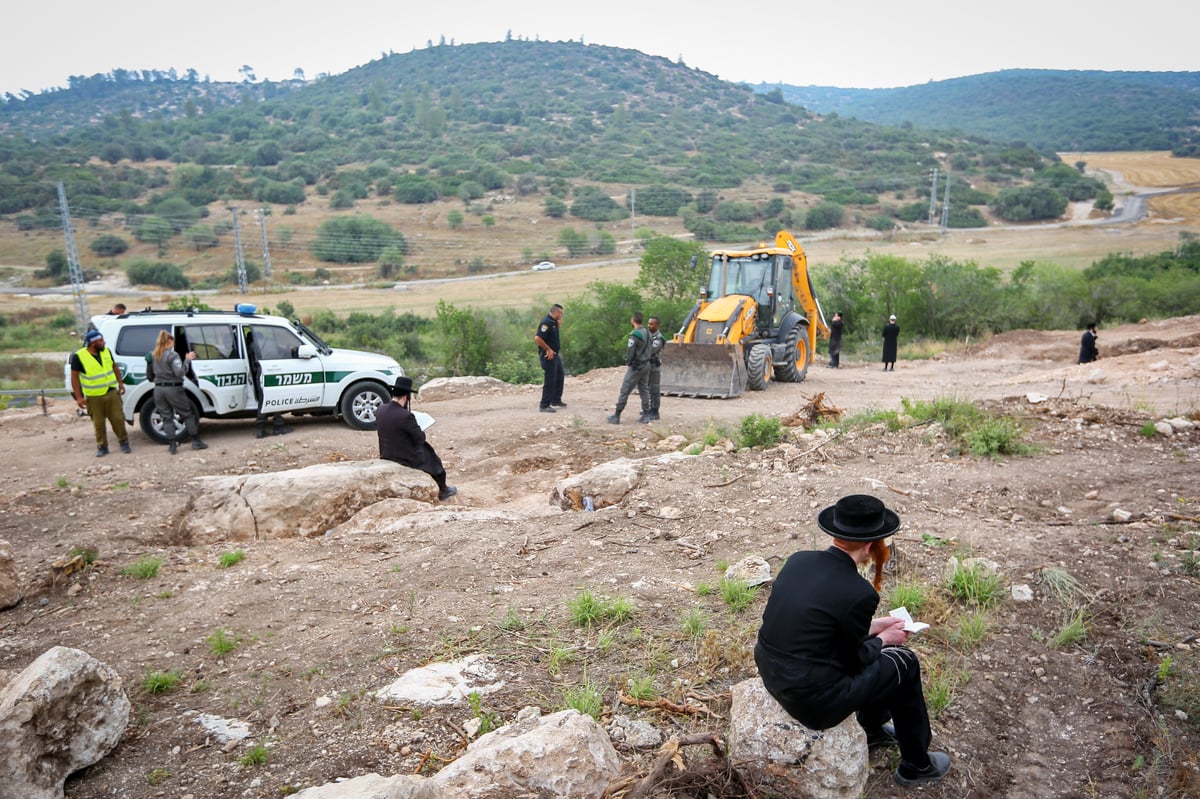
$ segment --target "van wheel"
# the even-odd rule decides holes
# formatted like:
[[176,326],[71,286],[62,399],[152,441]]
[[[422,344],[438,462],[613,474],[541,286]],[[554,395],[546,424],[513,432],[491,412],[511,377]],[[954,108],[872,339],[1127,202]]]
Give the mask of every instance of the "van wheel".
[[[144,434],[157,443],[162,444],[170,443],[163,430],[162,417],[158,412],[152,396],[150,395],[142,405],[138,413],[140,426]],[[183,423],[178,414],[175,414],[175,423],[177,435],[186,433]],[[189,401],[192,406],[192,411],[199,423],[200,412],[194,400],[189,395]]]
[[340,404],[340,411],[347,424],[355,430],[374,430],[376,426],[376,410],[384,403],[390,401],[390,393],[379,384],[368,381],[362,381],[351,386],[342,397]]

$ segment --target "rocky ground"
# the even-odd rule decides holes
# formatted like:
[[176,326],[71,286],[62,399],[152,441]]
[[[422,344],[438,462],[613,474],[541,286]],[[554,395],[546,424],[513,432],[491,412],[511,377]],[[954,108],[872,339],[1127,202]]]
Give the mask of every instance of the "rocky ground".
[[[724,729],[729,685],[754,674],[750,649],[767,588],[736,613],[716,590],[724,565],[757,554],[777,568],[792,550],[825,545],[813,522],[817,510],[845,493],[876,492],[905,521],[884,595],[915,582],[928,586],[927,630],[916,641],[937,706],[933,741],[956,759],[947,781],[918,791],[935,798],[1200,796],[1200,429],[1148,436],[1146,424],[1173,417],[1200,420],[1200,316],[1101,331],[1101,362],[1075,366],[1078,332],[1016,332],[925,362],[901,360],[893,374],[863,361],[810,370],[809,379],[724,401],[665,398],[662,423],[607,425],[621,371],[605,370],[568,378],[563,411],[537,414],[538,387],[506,387],[417,400],[438,421],[429,433],[461,491],[443,506],[393,519],[367,513],[318,537],[189,546],[176,535],[198,476],[273,471],[376,455],[374,436],[326,419],[299,418],[291,435],[256,440],[247,423],[204,422],[210,449],[171,456],[135,430],[132,454],[96,459],[89,425],[68,403],[0,413],[1,538],[12,542],[26,593],[22,604],[0,613],[0,666],[10,677],[51,645],[77,646],[119,670],[135,709],[126,737],[106,759],[68,780],[67,797],[280,797],[300,788],[365,773],[429,773],[460,754],[475,720],[505,721],[529,704],[558,710],[591,688],[601,694],[602,721],[629,716],[649,721],[666,737]],[[964,398],[1020,421],[1036,454],[994,459],[971,456],[931,426],[854,425],[828,435],[790,429],[786,443],[766,450],[715,447],[693,458],[663,459],[665,441],[678,434],[693,442],[734,430],[749,413],[786,417],[817,394],[849,415],[900,408],[901,399]],[[506,685],[477,706],[390,706],[367,695],[411,668],[480,652],[495,662]],[[640,483],[620,504],[592,512],[562,511],[548,501],[557,480],[622,456],[642,463]],[[1005,601],[978,613],[945,591],[944,567],[951,556],[983,557],[1000,565]],[[630,604],[629,620],[581,628],[567,607],[584,592]],[[198,722],[199,713],[245,721],[252,737],[228,746]],[[867,797],[897,797],[887,752],[875,755]],[[54,579],[52,563],[79,548],[98,553],[90,568]],[[645,769],[656,751],[618,744],[630,774]],[[175,689],[151,694],[142,682],[149,671],[180,673]],[[124,571],[146,556],[162,559],[157,575],[143,580]],[[631,683],[656,694],[655,708],[627,704]],[[211,646],[218,629],[237,646],[218,656]],[[1060,633],[1078,617],[1085,635],[1068,643]],[[223,569],[219,557],[239,549],[245,559]],[[1011,599],[1011,586],[1029,586],[1031,601]],[[263,763],[245,755],[265,746]]]

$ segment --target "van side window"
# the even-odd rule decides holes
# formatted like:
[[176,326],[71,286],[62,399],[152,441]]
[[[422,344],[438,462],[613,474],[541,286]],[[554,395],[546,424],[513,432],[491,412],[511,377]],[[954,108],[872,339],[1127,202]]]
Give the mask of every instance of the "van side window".
[[233,359],[241,357],[233,327],[227,324],[190,324],[184,326],[183,332],[190,350],[195,352],[198,360],[214,360]]
[[152,325],[127,325],[121,328],[118,334],[116,345],[113,349],[116,355],[129,357],[140,358],[153,351],[158,334],[162,330],[170,331],[171,327],[169,324],[154,324]]
[[297,336],[285,328],[274,326],[251,325],[250,329],[253,333],[253,339],[260,352],[260,359],[265,360],[288,359],[297,357],[297,351],[302,342]]

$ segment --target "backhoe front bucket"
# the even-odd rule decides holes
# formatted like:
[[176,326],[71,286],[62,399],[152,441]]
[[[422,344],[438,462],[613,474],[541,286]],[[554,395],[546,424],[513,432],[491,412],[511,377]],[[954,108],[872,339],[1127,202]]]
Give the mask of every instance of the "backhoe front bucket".
[[672,341],[666,343],[662,352],[661,382],[660,387],[662,394],[671,396],[725,398],[740,396],[746,390],[747,374],[741,347],[735,344],[677,343]]

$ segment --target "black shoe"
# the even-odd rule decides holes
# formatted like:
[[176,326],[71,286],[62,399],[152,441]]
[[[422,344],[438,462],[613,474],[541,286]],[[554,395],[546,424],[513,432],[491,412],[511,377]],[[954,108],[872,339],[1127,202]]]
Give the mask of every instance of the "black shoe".
[[540,406],[538,410],[542,413],[554,413],[556,412],[553,407],[545,406]]
[[653,420],[649,414],[643,414],[638,417],[638,422],[642,424],[648,424]]
[[948,754],[940,752],[929,752],[930,765],[917,770],[903,761],[894,773],[896,783],[902,786],[911,787],[939,780],[947,774],[951,766],[951,759]]
[[173,455],[177,454],[177,443],[174,439],[168,443],[169,453]]
[[568,407],[566,403],[561,401],[551,402],[550,405],[554,407],[564,408]]
[[615,414],[607,417],[608,423],[616,425],[620,425],[620,418],[619,414]]
[[207,449],[208,445],[204,442],[198,438],[193,438],[191,445],[192,450],[200,450]]
[[445,500],[457,494],[457,488],[454,486],[447,485],[444,489],[440,490],[438,497],[439,501]]
[[132,452],[131,447],[127,440],[119,443],[119,445],[122,452],[126,454],[130,454]]
[[273,435],[283,435],[292,432],[293,428],[278,422],[273,425],[272,432]]
[[109,453],[107,446],[102,446],[97,448],[96,457],[103,457],[108,455]]
[[867,742],[869,751],[874,751],[881,748],[898,746],[898,742],[895,736],[895,730],[893,725],[889,723],[881,726],[878,730],[867,733]]

